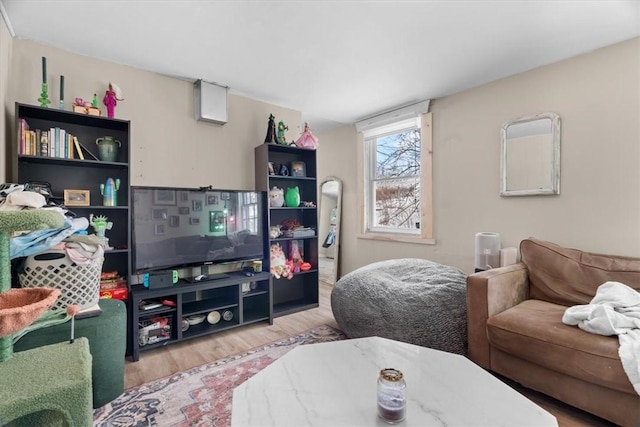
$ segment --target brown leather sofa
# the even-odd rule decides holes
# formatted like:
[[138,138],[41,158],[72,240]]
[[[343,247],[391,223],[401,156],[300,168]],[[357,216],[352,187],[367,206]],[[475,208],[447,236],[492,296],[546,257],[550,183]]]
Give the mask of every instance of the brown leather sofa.
[[522,263],[472,274],[467,279],[468,331],[468,357],[482,367],[514,380],[524,386],[544,393],[566,403],[623,426],[640,426],[640,397],[635,391],[624,371],[618,355],[618,338],[588,333],[576,327],[563,324],[561,320],[565,310],[572,305],[589,304],[599,285],[607,281],[618,281],[640,291],[640,259],[587,253],[579,250],[564,248],[549,242],[529,238],[520,243]]

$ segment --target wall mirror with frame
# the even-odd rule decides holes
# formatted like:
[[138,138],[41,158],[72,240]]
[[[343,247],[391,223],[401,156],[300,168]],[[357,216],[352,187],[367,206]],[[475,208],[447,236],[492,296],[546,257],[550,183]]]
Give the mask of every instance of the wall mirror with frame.
[[545,113],[519,118],[508,122],[503,125],[501,133],[501,196],[555,195],[560,193],[560,117],[555,113]]
[[320,186],[319,215],[318,229],[319,245],[319,255],[318,259],[320,280],[334,285],[339,277],[340,226],[341,218],[342,186],[342,182],[338,177],[330,176],[323,180]]

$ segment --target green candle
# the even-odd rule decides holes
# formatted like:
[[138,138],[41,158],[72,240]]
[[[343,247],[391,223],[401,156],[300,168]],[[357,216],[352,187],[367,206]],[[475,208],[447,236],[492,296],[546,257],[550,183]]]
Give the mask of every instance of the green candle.
[[42,57],[42,82],[43,84],[46,83],[46,77],[47,73],[46,64],[46,57]]

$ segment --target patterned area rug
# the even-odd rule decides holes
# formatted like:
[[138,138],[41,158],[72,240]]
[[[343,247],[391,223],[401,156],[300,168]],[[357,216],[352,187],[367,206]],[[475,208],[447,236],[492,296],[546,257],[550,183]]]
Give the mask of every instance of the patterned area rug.
[[308,330],[298,335],[256,348],[129,389],[112,402],[94,411],[94,426],[132,427],[153,426],[178,426],[183,427],[206,426],[229,427],[231,420],[232,396],[234,388],[248,379],[289,351],[299,345],[341,340],[346,338],[342,332],[325,325]]

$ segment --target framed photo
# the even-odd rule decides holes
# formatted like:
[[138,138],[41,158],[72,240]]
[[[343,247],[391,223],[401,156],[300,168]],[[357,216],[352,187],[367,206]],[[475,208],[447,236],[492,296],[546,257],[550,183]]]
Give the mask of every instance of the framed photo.
[[155,228],[154,230],[156,235],[160,235],[165,234],[165,224],[163,223],[157,223],[156,225],[155,223]]
[[175,215],[169,217],[169,226],[172,227],[179,227],[180,223],[180,217]]
[[64,189],[64,204],[67,206],[90,206],[90,190]]
[[197,212],[202,211],[203,202],[200,200],[197,199],[192,201],[192,210],[193,212]]
[[226,227],[224,213],[223,211],[209,211],[209,218],[210,232],[225,232]]
[[196,217],[193,217],[189,218],[189,224],[192,225],[196,225],[200,224],[200,218]]
[[183,202],[187,202],[189,198],[189,193],[186,191],[181,191],[180,194],[180,201]]
[[165,189],[155,189],[153,197],[153,203],[156,205],[176,205],[176,194],[175,190]]
[[182,206],[178,208],[178,213],[181,215],[188,215],[190,212],[190,208],[185,206]]
[[300,161],[292,161],[290,167],[291,165],[291,176],[298,177],[306,177],[306,166],[304,162]]
[[219,203],[219,196],[216,194],[208,194],[206,197],[206,204],[209,205],[215,205]]
[[221,192],[220,195],[220,199],[223,200],[229,200],[230,198],[230,193],[226,192]]
[[167,209],[161,208],[163,209],[152,209],[152,219],[155,220],[167,220],[168,216]]

